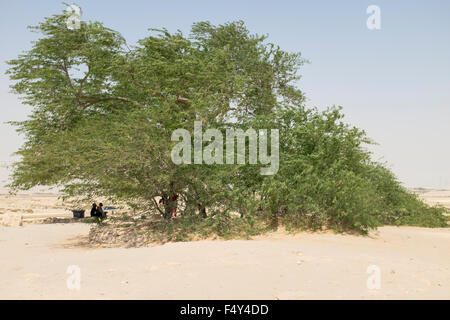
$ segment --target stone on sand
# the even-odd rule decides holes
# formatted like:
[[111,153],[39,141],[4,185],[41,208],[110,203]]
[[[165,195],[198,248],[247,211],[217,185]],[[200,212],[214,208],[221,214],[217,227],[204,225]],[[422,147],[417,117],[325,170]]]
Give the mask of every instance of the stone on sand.
[[1,224],[4,226],[22,226],[22,216],[21,214],[13,213],[6,213],[1,215]]

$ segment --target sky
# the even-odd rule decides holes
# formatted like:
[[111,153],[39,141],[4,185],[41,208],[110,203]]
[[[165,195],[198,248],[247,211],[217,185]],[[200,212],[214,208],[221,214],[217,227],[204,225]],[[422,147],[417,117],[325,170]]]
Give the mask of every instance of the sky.
[[[299,52],[310,62],[300,70],[302,77],[297,84],[307,97],[307,105],[322,109],[328,106],[342,106],[346,121],[362,129],[378,144],[370,148],[374,153],[374,159],[385,163],[406,187],[449,188],[450,182],[450,1],[443,0],[415,1],[347,0],[339,1],[230,0],[224,1],[204,0],[178,1],[171,0],[159,1],[71,1],[65,0],[70,4],[75,3],[82,8],[82,21],[101,21],[108,27],[120,32],[131,45],[148,34],[148,29],[165,27],[170,31],[182,30],[187,35],[193,22],[206,21],[218,24],[242,19],[252,33],[267,34],[269,41],[290,52]],[[39,37],[27,29],[27,25],[35,25],[45,17],[62,12],[67,6],[60,1],[42,0],[38,1],[0,0],[0,34],[1,38],[0,63],[0,141],[0,186],[7,182],[9,171],[7,167],[14,159],[11,155],[25,142],[6,121],[25,120],[31,108],[21,103],[19,98],[10,92],[10,82],[5,73],[7,67],[6,62],[31,47],[31,42]],[[380,9],[381,28],[369,30],[366,23],[370,15],[366,11],[369,5],[377,5]]]

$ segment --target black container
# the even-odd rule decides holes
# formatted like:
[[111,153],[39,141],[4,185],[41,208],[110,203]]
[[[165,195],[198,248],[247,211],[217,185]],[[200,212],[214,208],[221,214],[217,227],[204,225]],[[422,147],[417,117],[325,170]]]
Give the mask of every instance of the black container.
[[73,214],[73,217],[76,218],[84,218],[84,216],[85,210],[72,210]]

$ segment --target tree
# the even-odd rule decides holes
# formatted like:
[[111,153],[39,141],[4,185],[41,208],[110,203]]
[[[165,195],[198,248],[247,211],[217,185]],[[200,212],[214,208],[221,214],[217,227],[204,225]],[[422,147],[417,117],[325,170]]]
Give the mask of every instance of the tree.
[[[361,130],[342,124],[340,110],[332,108],[322,113],[305,107],[303,93],[295,87],[299,69],[304,62],[299,53],[288,53],[266,41],[266,36],[251,35],[241,21],[214,26],[207,22],[194,23],[189,38],[180,32],[170,33],[166,30],[151,29],[152,34],[130,48],[121,35],[97,22],[82,22],[80,29],[71,30],[66,27],[67,14],[53,15],[32,29],[43,34],[31,49],[10,62],[8,73],[15,84],[11,87],[34,109],[28,120],[14,123],[25,136],[26,142],[17,153],[22,157],[15,165],[11,188],[25,189],[38,185],[60,185],[67,196],[108,197],[144,211],[159,210],[154,198],[158,196],[169,198],[174,194],[180,195],[183,216],[201,216],[221,225],[235,220],[229,214],[236,211],[247,223],[253,223],[255,218],[277,227],[279,222],[295,227],[320,226],[324,224],[364,231],[381,223],[398,223],[399,211],[405,216],[426,214],[430,209],[403,189],[392,174],[380,164],[372,162],[363,145],[370,142]],[[260,165],[243,164],[175,165],[169,156],[175,143],[171,139],[172,131],[181,128],[193,132],[194,121],[202,121],[204,126],[224,131],[228,128],[279,128],[281,157],[279,173],[273,176],[258,175]],[[442,211],[434,211],[429,225],[443,225]]]

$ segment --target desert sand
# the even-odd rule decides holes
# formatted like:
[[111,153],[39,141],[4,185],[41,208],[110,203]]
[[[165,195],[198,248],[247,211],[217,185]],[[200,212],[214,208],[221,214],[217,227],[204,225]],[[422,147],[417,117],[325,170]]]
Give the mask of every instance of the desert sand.
[[[20,194],[14,197],[0,195],[0,213],[15,212],[25,215],[23,226],[9,227],[0,226],[0,299],[450,299],[450,228],[433,229],[412,227],[383,227],[367,236],[334,234],[329,232],[289,234],[281,231],[247,240],[219,240],[172,243],[144,248],[93,248],[85,244],[90,225],[81,223],[33,224],[26,222],[34,216],[71,216],[53,194]],[[431,203],[450,204],[450,191],[435,191],[421,192],[425,200]],[[380,288],[368,288],[367,281],[373,274],[367,272],[371,265],[380,269]],[[66,285],[73,275],[67,272],[71,265],[80,271],[80,290]]]

